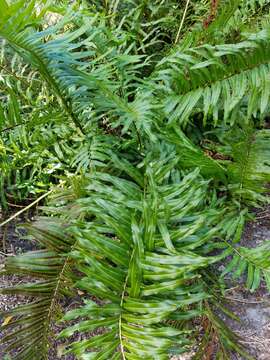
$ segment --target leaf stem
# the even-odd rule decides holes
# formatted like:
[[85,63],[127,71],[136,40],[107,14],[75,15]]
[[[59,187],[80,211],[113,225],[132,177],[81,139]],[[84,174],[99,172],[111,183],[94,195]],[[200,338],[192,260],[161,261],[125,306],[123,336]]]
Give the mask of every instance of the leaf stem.
[[270,270],[269,268],[265,268],[260,265],[259,265],[255,262],[250,257],[246,255],[246,256],[241,253],[231,244],[226,240],[224,238],[223,240],[228,246],[229,247],[242,259],[251,264],[256,268],[260,269],[261,271],[270,272]]
[[[129,277],[129,272],[128,272],[124,283],[123,290],[121,295],[120,308],[120,314],[118,327],[119,329],[119,335],[120,347],[120,351],[122,356],[122,360],[126,360],[124,346],[122,340],[122,308],[125,296],[126,289]],[[135,252],[135,248],[134,248],[131,255],[129,263],[129,267],[133,259]]]
[[183,26],[187,11],[190,1],[191,0],[187,0],[186,3],[186,5],[184,11],[178,31],[176,36],[175,43],[176,45],[179,42],[180,36],[181,31]]
[[[52,322],[55,309],[59,298],[60,288],[60,287],[63,281],[64,283],[65,278],[65,274],[66,268],[68,265],[70,261],[70,256],[67,256],[65,260],[62,268],[57,280],[55,289],[54,289],[52,297],[52,300],[49,307],[48,312],[44,334],[46,337],[46,343],[49,343],[48,338],[49,334],[49,330]],[[70,253],[75,247],[77,243],[76,241],[75,243],[72,247]],[[48,351],[46,354],[46,360],[48,359]]]
[[1,223],[0,222],[0,227],[4,226],[5,225],[23,213],[29,209],[40,201],[44,198],[46,197],[53,192],[53,189],[51,189],[51,190],[42,195],[30,204],[25,207]]
[[129,274],[127,274],[124,285],[121,297],[120,307],[121,311],[119,319],[119,325],[118,323],[119,328],[119,332],[120,348],[121,353],[122,357],[123,360],[126,360],[125,354],[124,347],[122,340],[122,308],[124,300],[126,288],[128,280]]

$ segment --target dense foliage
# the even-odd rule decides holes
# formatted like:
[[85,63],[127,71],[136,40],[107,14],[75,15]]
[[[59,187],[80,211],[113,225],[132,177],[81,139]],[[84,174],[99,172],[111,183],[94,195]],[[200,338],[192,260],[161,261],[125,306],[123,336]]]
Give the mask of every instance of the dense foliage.
[[[38,348],[39,360],[47,359],[53,322],[60,320],[65,326],[59,337],[68,338],[79,332],[81,341],[67,340],[66,352],[75,354],[77,359],[167,359],[191,348],[194,338],[194,321],[204,321],[207,326],[199,341],[195,358],[201,359],[203,353],[211,351],[209,344],[214,339],[215,359],[229,359],[233,351],[251,359],[239,343],[236,335],[225,325],[219,313],[234,317],[224,305],[224,276],[230,272],[235,277],[246,276],[246,286],[254,292],[263,280],[270,290],[270,241],[250,250],[239,245],[244,223],[251,217],[250,209],[267,203],[266,186],[270,179],[270,132],[269,128],[270,66],[269,0],[205,0],[197,1],[151,0],[59,1],[54,5],[49,1],[0,0],[0,98],[0,186],[2,211],[14,203],[29,208],[38,195],[48,196],[42,215],[34,223],[25,225],[28,235],[39,243],[37,250],[12,257],[7,257],[2,274],[17,274],[31,281],[2,289],[1,293],[31,296],[31,301],[10,311],[10,319],[3,326],[7,354],[11,353],[14,360],[35,360]],[[78,290],[85,302],[64,315],[61,306],[63,297],[72,297]],[[217,267],[225,263],[225,269],[221,275]]]

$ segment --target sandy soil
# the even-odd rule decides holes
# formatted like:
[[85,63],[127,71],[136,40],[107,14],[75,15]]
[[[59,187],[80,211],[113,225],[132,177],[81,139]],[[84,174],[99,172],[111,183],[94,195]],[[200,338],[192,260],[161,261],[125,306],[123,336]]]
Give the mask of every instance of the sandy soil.
[[[257,360],[270,360],[270,295],[263,282],[258,290],[252,294],[244,288],[245,279],[244,277],[239,280],[231,283],[231,290],[226,291],[226,295],[230,301],[230,310],[237,314],[241,321],[240,323],[227,319],[228,325],[242,338],[242,342],[253,356]],[[255,212],[256,216],[256,220],[248,223],[245,228],[243,236],[241,240],[241,245],[250,248],[260,245],[266,240],[270,240],[270,207],[266,207],[265,209]],[[238,355],[233,355],[232,360],[240,360],[244,359]]]

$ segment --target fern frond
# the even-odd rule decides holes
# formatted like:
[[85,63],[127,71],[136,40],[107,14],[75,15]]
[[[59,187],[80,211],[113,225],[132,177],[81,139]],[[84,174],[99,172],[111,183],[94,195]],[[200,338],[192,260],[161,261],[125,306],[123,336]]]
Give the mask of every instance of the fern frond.
[[269,145],[270,133],[269,129],[255,130],[249,127],[242,130],[238,129],[238,134],[241,135],[237,142],[232,143],[232,153],[234,161],[229,165],[228,170],[229,179],[231,183],[232,191],[236,197],[238,196],[240,201],[244,200],[254,205],[258,202],[268,201],[261,194],[267,190],[265,186],[270,181],[270,162],[269,164],[270,149]]
[[269,30],[264,30],[256,34],[252,35],[245,41],[235,44],[230,44],[211,46],[204,46],[188,49],[184,53],[177,51],[160,62],[153,76],[153,89],[166,100],[160,105],[169,125],[179,123],[184,127],[194,112],[203,112],[206,121],[208,115],[212,116],[216,125],[223,112],[224,122],[229,122],[231,125],[235,123],[241,106],[244,101],[248,103],[247,110],[241,109],[247,119],[259,112],[263,115],[267,110],[269,95],[268,77],[269,69]]
[[246,286],[252,293],[259,287],[263,278],[266,284],[268,289],[270,289],[270,264],[269,260],[270,242],[266,240],[263,244],[254,248],[238,247],[232,244],[229,245],[228,250],[229,255],[229,251],[232,257],[231,261],[227,264],[222,274],[224,276],[229,273],[233,273],[233,278],[239,278],[246,273]]
[[6,353],[12,352],[13,359],[19,360],[30,359],[35,359],[38,350],[40,359],[47,359],[48,346],[51,333],[51,326],[58,311],[59,301],[67,292],[68,285],[72,281],[70,276],[72,261],[67,255],[71,250],[75,240],[71,237],[65,234],[64,228],[54,221],[45,221],[39,220],[33,225],[27,225],[28,232],[38,241],[44,250],[39,250],[16,256],[7,258],[2,274],[16,274],[20,276],[29,276],[36,281],[1,289],[1,294],[18,294],[32,298],[31,302],[12,309],[8,312],[12,318],[10,322],[3,326],[3,331],[9,331],[0,340],[6,344]]
[[164,138],[170,143],[174,144],[176,153],[180,155],[179,162],[182,168],[200,168],[201,173],[204,177],[209,178],[217,178],[226,183],[226,168],[222,166],[219,162],[206,155],[200,148],[191,142],[188,138],[181,130],[175,128],[172,130],[168,131],[164,134]]
[[[59,335],[65,337],[70,336],[76,331],[85,332],[104,328],[103,334],[70,345],[70,350],[78,356],[87,359],[94,352],[95,356],[112,356],[119,358],[134,359],[140,357],[165,357],[172,353],[184,351],[188,342],[184,331],[175,329],[172,322],[166,320],[188,319],[197,313],[196,304],[209,297],[196,274],[196,270],[205,267],[211,263],[217,261],[219,257],[205,257],[203,248],[208,238],[222,231],[218,224],[219,212],[205,210],[204,205],[207,183],[201,181],[197,170],[174,183],[164,183],[164,179],[169,179],[173,165],[164,159],[162,167],[160,161],[152,162],[150,167],[146,166],[146,175],[149,180],[145,190],[132,182],[106,174],[94,173],[87,181],[88,185],[84,186],[84,197],[77,200],[76,205],[90,222],[84,220],[74,224],[71,230],[78,243],[73,254],[84,276],[78,283],[79,288],[103,300],[102,305],[87,301],[83,307],[66,314],[65,320],[78,319],[78,323],[65,330]],[[206,230],[213,224],[217,227],[211,231]],[[157,194],[153,203],[153,191]]]
[[[72,21],[72,15],[67,15],[56,25],[48,28],[44,31],[35,33],[16,25],[16,13],[12,13],[12,9],[6,12],[2,16],[4,21],[8,16],[11,20],[0,27],[0,35],[4,38],[22,55],[35,66],[57,96],[61,100],[63,107],[74,123],[78,127],[83,131],[83,123],[93,105],[99,118],[106,117],[106,114],[118,118],[114,126],[123,125],[123,132],[127,132],[130,128],[143,129],[149,134],[148,118],[152,114],[146,98],[140,97],[131,104],[127,98],[132,96],[137,83],[141,82],[137,74],[139,68],[145,65],[137,62],[143,57],[137,55],[115,54],[114,44],[107,34],[108,30],[98,20],[96,16],[87,20],[81,19],[80,29]],[[29,25],[29,17],[32,10],[32,3],[22,7],[21,16],[25,25]],[[71,29],[60,35],[59,33],[65,26]],[[129,63],[133,65],[131,74]]]

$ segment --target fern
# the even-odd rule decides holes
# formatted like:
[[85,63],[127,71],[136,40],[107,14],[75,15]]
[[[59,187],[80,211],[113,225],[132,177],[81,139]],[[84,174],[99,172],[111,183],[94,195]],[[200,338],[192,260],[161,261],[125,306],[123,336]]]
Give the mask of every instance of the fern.
[[255,200],[253,204],[256,203],[256,197],[261,198],[259,194],[266,191],[265,185],[269,182],[270,177],[269,156],[269,148],[268,143],[270,134],[268,129],[255,131],[252,129],[247,129],[242,131],[243,135],[242,139],[238,142],[234,144],[232,149],[234,157],[236,161],[229,166],[229,175],[232,183],[238,183],[237,187],[233,190],[241,197],[247,197],[246,201],[250,198],[251,204],[253,199]]
[[[96,26],[97,20],[94,16],[90,21],[84,23],[79,29],[75,28],[70,32],[51,39],[42,44],[42,38],[52,36],[70,22],[70,16],[64,17],[61,22],[43,32],[33,34],[28,31],[24,31],[24,37],[20,36],[20,28],[13,27],[17,16],[15,12],[12,29],[8,27],[8,23],[0,29],[0,34],[8,40],[21,54],[26,56],[34,66],[38,66],[42,75],[60,99],[65,110],[75,124],[83,133],[83,128],[79,114],[88,114],[91,104],[97,105],[97,110],[104,109],[99,116],[104,116],[104,110],[120,117],[119,123],[122,124],[121,117],[125,121],[125,130],[139,120],[148,132],[148,126],[142,121],[149,112],[148,105],[145,101],[135,102],[133,106],[129,105],[126,100],[119,97],[116,91],[126,92],[130,97],[129,82],[136,80],[136,71],[129,75],[128,62],[136,64],[141,56],[121,55],[116,57],[118,70],[127,75],[123,83],[120,78],[112,85],[112,81],[116,70],[113,62],[96,67],[98,57],[106,57],[108,51],[108,59],[113,50],[110,46],[110,39],[106,39],[102,26]],[[22,8],[22,18],[27,22],[33,7],[32,3]],[[76,49],[90,46],[89,50],[81,51],[76,53]],[[92,70],[90,74],[85,71],[87,69]],[[89,64],[89,57],[93,58]],[[73,43],[77,40],[76,46]],[[71,22],[70,26],[75,26]]]
[[243,101],[248,101],[246,115],[248,119],[260,111],[263,115],[267,109],[268,97],[267,77],[269,61],[267,57],[268,33],[267,29],[257,34],[250,36],[245,42],[229,45],[203,46],[187,50],[185,54],[177,51],[160,62],[153,77],[154,82],[153,87],[158,92],[159,96],[163,95],[165,99],[162,106],[168,125],[179,123],[185,127],[190,117],[195,112],[202,111],[206,119],[209,114],[213,115],[214,125],[219,122],[220,113],[222,110],[224,121],[234,125],[239,108]]
[[[91,222],[81,222],[71,228],[78,245],[73,253],[76,260],[80,262],[79,269],[85,275],[76,286],[103,300],[103,305],[99,306],[93,302],[86,301],[85,306],[67,313],[63,319],[68,320],[86,316],[86,319],[62,331],[61,336],[70,336],[76,331],[88,332],[103,326],[104,334],[69,345],[72,351],[78,356],[85,359],[91,356],[110,356],[131,359],[140,357],[153,358],[157,356],[166,358],[170,352],[185,351],[185,332],[164,326],[163,321],[167,319],[187,319],[198,313],[187,309],[192,305],[208,297],[195,273],[196,269],[203,268],[219,258],[202,256],[199,249],[204,245],[208,237],[203,229],[218,219],[218,213],[205,212],[201,207],[206,193],[198,184],[198,172],[189,175],[174,184],[162,184],[170,171],[169,163],[165,172],[159,174],[160,166],[158,162],[150,169],[146,169],[150,183],[146,185],[146,192],[132,182],[100,173],[94,174],[85,189],[85,197],[77,200],[77,205],[86,218],[94,218]],[[153,206],[150,190],[155,185],[156,199]],[[94,353],[87,351],[97,349]],[[194,214],[189,220],[189,214]],[[120,353],[114,353],[118,348]],[[219,232],[218,225],[215,231]]]
[[222,274],[223,277],[230,272],[232,272],[234,278],[239,278],[246,273],[246,287],[253,293],[259,286],[263,278],[266,284],[268,289],[270,285],[269,280],[270,279],[269,274],[270,270],[269,257],[269,241],[266,241],[261,245],[255,248],[236,247],[235,245],[231,244],[229,245],[227,253],[231,253],[232,257],[231,261],[229,261]]
[[[11,311],[12,320],[3,327],[8,332],[3,340],[16,359],[34,359],[37,349],[41,349],[41,359],[46,358],[51,328],[61,297],[73,295],[69,288],[80,289],[86,294],[85,305],[65,314],[64,321],[73,320],[73,324],[62,331],[62,338],[99,329],[99,334],[69,345],[67,351],[83,359],[103,358],[124,359],[164,359],[187,350],[191,343],[193,334],[188,325],[191,319],[199,317],[207,322],[205,337],[197,357],[209,349],[209,336],[215,336],[218,357],[229,358],[233,350],[250,359],[238,343],[238,339],[214,312],[220,292],[219,284],[211,280],[212,265],[234,256],[224,272],[234,272],[236,277],[247,271],[247,286],[253,291],[258,287],[262,276],[269,286],[268,242],[256,249],[246,249],[238,245],[250,207],[265,202],[264,186],[269,180],[269,163],[268,130],[263,128],[265,118],[269,112],[269,28],[259,21],[251,34],[249,24],[256,21],[258,2],[221,1],[211,9],[207,1],[191,2],[186,8],[176,1],[110,1],[77,2],[69,7],[66,0],[54,6],[48,1],[0,1],[0,36],[3,41],[0,62],[1,98],[0,119],[1,183],[3,200],[6,192],[21,190],[19,197],[23,200],[28,196],[61,181],[63,190],[41,210],[48,215],[26,229],[40,242],[42,250],[7,258],[4,273],[28,274],[38,281],[0,290],[5,293],[18,293],[34,297],[35,301]],[[268,8],[265,1],[260,2],[262,14],[267,14]],[[234,26],[239,13],[244,14],[239,27]],[[47,22],[51,12],[57,14],[57,21]],[[101,304],[88,300],[92,295],[101,300]],[[245,36],[241,31],[246,28],[250,31]],[[232,28],[239,32],[230,34]]]
[[3,325],[3,330],[8,332],[1,340],[7,344],[6,352],[17,350],[12,359],[34,359],[38,350],[40,359],[46,359],[51,333],[51,326],[59,309],[59,302],[62,296],[67,294],[68,285],[71,281],[70,274],[72,263],[71,257],[67,256],[74,245],[75,240],[68,235],[64,235],[64,228],[55,220],[46,219],[37,221],[34,225],[27,225],[26,227],[31,235],[41,244],[43,250],[38,250],[13,257],[9,257],[6,262],[2,274],[17,274],[21,276],[30,276],[35,281],[6,288],[0,290],[2,294],[20,294],[24,296],[32,297],[32,301],[9,311],[8,313],[12,320],[7,324]]

